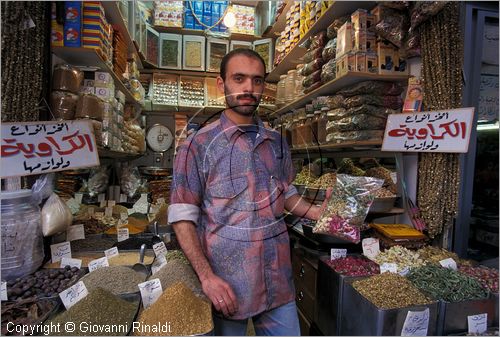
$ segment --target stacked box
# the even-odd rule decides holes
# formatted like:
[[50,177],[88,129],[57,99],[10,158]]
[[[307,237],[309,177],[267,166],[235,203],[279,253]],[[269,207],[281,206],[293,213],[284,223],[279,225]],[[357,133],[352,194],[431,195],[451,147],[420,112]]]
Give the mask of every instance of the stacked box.
[[399,54],[396,48],[391,44],[387,42],[377,42],[378,65],[380,74],[393,73],[399,68]]
[[[221,15],[225,12],[227,7],[228,7],[228,1],[226,0],[222,1],[217,1],[220,7],[220,11]],[[228,29],[222,21],[217,27],[218,31],[221,32],[227,32]]]
[[184,8],[183,1],[154,1],[154,26],[171,27],[183,27],[183,21],[182,23]]
[[64,46],[69,47],[81,47],[82,19],[82,3],[78,1],[66,1],[64,7],[65,5],[65,21],[63,29],[64,29]]
[[211,26],[212,18],[212,3],[209,1],[203,1],[203,10],[202,23],[205,25],[209,27]]
[[[194,29],[195,18],[194,17],[190,7],[189,8],[189,3],[188,1],[184,1],[184,8],[185,6],[184,14],[183,27],[187,29]],[[194,7],[194,2],[192,2],[193,4]]]
[[292,48],[297,44],[300,39],[300,21],[301,17],[300,8],[300,2],[296,2],[291,6],[290,11],[290,30],[289,34],[290,44],[290,48]]
[[64,46],[64,26],[56,21],[56,3],[52,1],[51,6],[51,47],[62,46]]
[[83,2],[83,21],[82,42],[82,46],[86,48],[92,48],[97,50],[105,60],[111,60],[113,55],[112,50],[113,30],[106,20],[103,5],[99,2]]
[[243,34],[254,35],[255,31],[255,8],[253,7],[237,5],[233,5],[233,11],[236,17],[237,25],[231,28],[231,33],[239,33]]
[[353,43],[352,34],[352,25],[350,22],[346,22],[345,24],[340,27],[337,34],[337,38],[336,57],[339,58],[343,56],[345,54],[351,51],[352,51],[352,41]]

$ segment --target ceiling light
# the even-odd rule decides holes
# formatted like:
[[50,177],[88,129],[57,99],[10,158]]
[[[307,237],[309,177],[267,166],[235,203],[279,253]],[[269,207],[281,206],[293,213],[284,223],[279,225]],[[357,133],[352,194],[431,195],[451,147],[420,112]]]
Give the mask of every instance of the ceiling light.
[[231,28],[235,26],[236,22],[236,18],[231,6],[227,10],[226,14],[224,17],[223,22],[226,27]]

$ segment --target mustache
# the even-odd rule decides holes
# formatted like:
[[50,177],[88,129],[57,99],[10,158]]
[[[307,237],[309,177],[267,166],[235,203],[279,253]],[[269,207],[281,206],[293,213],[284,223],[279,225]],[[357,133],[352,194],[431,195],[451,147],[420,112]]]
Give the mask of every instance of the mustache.
[[257,101],[257,97],[251,94],[242,94],[240,95],[236,95],[236,99],[254,99],[252,100]]

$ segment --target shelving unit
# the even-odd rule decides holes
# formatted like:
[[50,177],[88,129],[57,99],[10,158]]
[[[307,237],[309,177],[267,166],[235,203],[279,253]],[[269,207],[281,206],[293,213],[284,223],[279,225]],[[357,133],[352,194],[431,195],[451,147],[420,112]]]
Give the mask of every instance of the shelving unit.
[[332,94],[347,86],[369,80],[373,80],[397,82],[406,82],[410,75],[393,74],[378,74],[355,72],[349,72],[327,83],[294,101],[282,107],[275,112],[275,117],[285,112],[302,107],[313,99],[319,96]]
[[[185,106],[169,105],[152,103],[152,107],[151,111],[156,112],[167,112],[165,113],[174,112],[185,113],[191,115],[198,114],[204,116],[209,116],[221,112],[225,109],[224,107],[212,106],[205,106],[201,107],[197,106]],[[265,113],[267,109],[271,109],[275,106],[269,105],[261,105],[260,113]]]
[[293,3],[293,1],[287,1],[285,7],[278,17],[277,19],[272,26],[265,31],[263,35],[266,36],[274,38],[280,35],[281,32],[284,31],[286,23],[286,14],[291,7]]
[[[371,9],[376,5],[376,1],[364,1],[360,2],[354,1],[334,1],[327,10],[314,24],[284,58],[269,74],[266,80],[270,82],[278,82],[280,75],[284,74],[289,70],[295,68],[297,64],[302,63],[301,59],[306,52],[306,49],[299,47],[305,40],[321,31],[326,29],[334,20],[343,16],[350,14],[359,8],[366,9]],[[292,1],[287,1],[288,3]]]
[[116,89],[121,91],[125,94],[127,103],[141,104],[136,101],[134,97],[128,88],[127,89],[121,79],[98,53],[95,49],[78,47],[52,47],[52,52],[58,57],[62,59],[66,62],[74,66],[95,67],[99,68],[102,71],[109,72],[114,80]]

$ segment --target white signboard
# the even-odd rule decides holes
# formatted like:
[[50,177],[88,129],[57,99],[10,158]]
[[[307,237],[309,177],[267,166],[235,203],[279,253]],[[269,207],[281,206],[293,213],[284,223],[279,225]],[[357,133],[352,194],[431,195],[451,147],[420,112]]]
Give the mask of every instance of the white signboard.
[[455,109],[448,110],[414,113],[394,114],[389,115],[386,126],[382,148],[382,151],[423,152],[467,153],[474,114],[474,107],[469,108]]
[[468,316],[468,330],[469,334],[480,334],[484,333],[487,329],[487,312],[482,314]]
[[2,178],[38,174],[99,165],[99,159],[92,124],[86,120],[76,120],[72,121],[31,122],[21,123],[1,123],[1,158],[0,165]]

